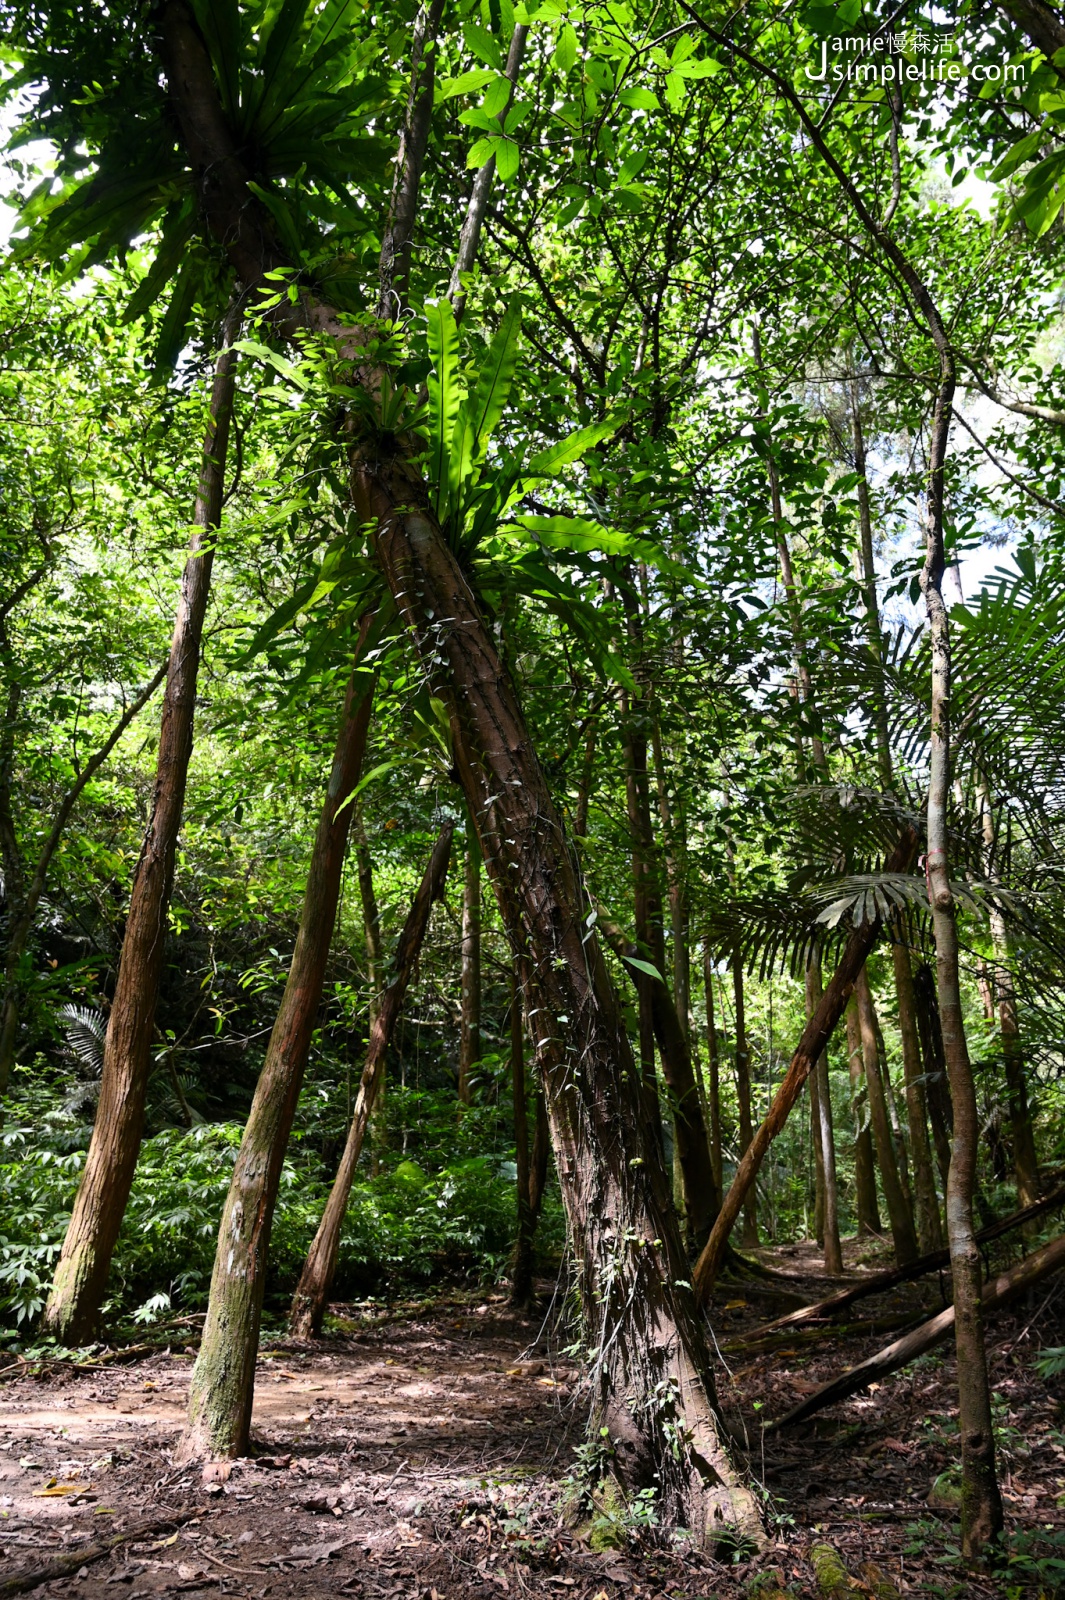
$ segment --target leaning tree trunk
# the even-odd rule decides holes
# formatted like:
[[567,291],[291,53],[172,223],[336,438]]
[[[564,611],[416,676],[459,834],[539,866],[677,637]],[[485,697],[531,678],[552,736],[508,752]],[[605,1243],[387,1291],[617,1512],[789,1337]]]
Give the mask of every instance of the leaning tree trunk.
[[184,570],[166,680],[151,814],[134,878],[115,991],[106,1034],[99,1099],[87,1157],[44,1314],[43,1328],[69,1345],[90,1337],[96,1325],[135,1171],[142,1130],[156,1007],[166,945],[169,904],[190,759],[203,625],[209,596],[214,550],[213,532],[220,526],[228,437],[233,405],[236,353],[232,346],[239,328],[240,310],[235,304],[225,321],[213,384],[188,556]]
[[449,712],[458,771],[512,946],[528,953],[527,1009],[545,1087],[560,1184],[579,1261],[587,1341],[592,1351],[592,1437],[608,1448],[613,1473],[627,1489],[657,1485],[665,1518],[687,1522],[700,1542],[714,1541],[723,1523],[762,1540],[756,1505],[729,1463],[716,1412],[709,1352],[693,1300],[655,1129],[651,1123],[615,992],[585,910],[585,900],[548,786],[531,747],[514,689],[465,579],[427,508],[427,495],[412,466],[368,443],[353,458],[352,480],[357,514],[377,527],[377,553],[389,585]]
[[298,1337],[311,1337],[319,1332],[336,1266],[341,1232],[354,1177],[379,1084],[383,1077],[386,1055],[429,924],[432,905],[442,897],[450,857],[453,825],[448,822],[441,832],[406,919],[396,949],[391,980],[380,999],[372,1030],[351,1124],[339,1167],[315,1237],[310,1247],[289,1314],[289,1332]]
[[855,986],[855,995],[861,1039],[862,1057],[872,1125],[897,1265],[903,1266],[916,1259],[919,1252],[911,1207],[901,1179],[882,1079],[872,997],[864,968]]
[[[654,1129],[649,1124],[618,1000],[585,910],[586,903],[550,791],[532,749],[512,683],[470,588],[431,511],[429,490],[417,461],[420,446],[381,433],[364,437],[359,411],[352,411],[351,484],[356,515],[373,528],[377,562],[450,718],[455,760],[512,946],[528,951],[528,1009],[547,1096],[558,1172],[580,1266],[587,1341],[597,1352],[593,1367],[592,1439],[612,1452],[613,1471],[624,1485],[657,1487],[664,1519],[687,1522],[699,1542],[714,1542],[719,1528],[765,1543],[755,1499],[739,1480],[729,1460],[716,1410],[709,1350],[692,1293]],[[209,227],[249,283],[287,262],[254,195],[218,98],[208,56],[184,0],[165,0],[159,14],[168,85]],[[309,325],[334,338],[358,365],[351,377],[372,397],[380,393],[384,373],[360,356],[361,338],[335,310],[304,292],[274,312],[277,330],[292,334]],[[205,1366],[194,1405],[201,1416],[230,1386],[221,1364],[220,1325],[210,1320],[214,1371]],[[250,1399],[251,1371],[241,1374]]]
[[475,832],[470,827],[467,838],[462,916],[459,1073],[458,1080],[458,1098],[460,1107],[468,1106],[471,1100],[470,1071],[481,1055],[481,855]]
[[[222,1212],[206,1322],[191,1379],[187,1427],[176,1454],[179,1461],[248,1455],[255,1367],[273,1213],[285,1155],[321,999],[340,890],[343,860],[352,811],[350,800],[362,768],[371,711],[373,676],[356,665],[348,686],[326,796],[312,852],[299,929],[289,971]],[[361,624],[358,659],[364,653],[372,619],[368,614]]]

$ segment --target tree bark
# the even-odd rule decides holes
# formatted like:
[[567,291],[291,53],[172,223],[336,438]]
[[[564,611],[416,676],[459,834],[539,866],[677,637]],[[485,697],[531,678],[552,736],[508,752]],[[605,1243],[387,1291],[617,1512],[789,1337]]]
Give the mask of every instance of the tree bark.
[[845,1016],[849,1070],[855,1126],[855,1145],[854,1149],[857,1231],[879,1237],[882,1231],[879,1213],[875,1174],[875,1164],[871,1129],[863,1114],[863,1103],[868,1104],[861,1033],[856,1000],[852,997],[847,1007]]
[[355,1174],[377,1090],[383,1075],[386,1055],[429,924],[432,904],[442,898],[451,850],[453,824],[447,823],[439,836],[407,916],[396,949],[391,980],[383,993],[372,1029],[351,1124],[339,1167],[315,1236],[309,1250],[289,1314],[289,1330],[294,1336],[308,1338],[319,1332],[336,1266],[341,1232]]
[[470,827],[467,838],[462,919],[461,970],[461,1008],[458,1095],[460,1107],[469,1106],[471,1099],[470,1070],[481,1058],[481,854],[475,831]]
[[[546,1093],[560,1181],[580,1268],[587,1341],[594,1350],[592,1438],[610,1446],[613,1473],[627,1487],[657,1486],[662,1520],[685,1522],[699,1543],[715,1543],[722,1529],[764,1544],[757,1504],[731,1466],[717,1415],[709,1352],[691,1291],[654,1128],[649,1125],[624,1024],[548,785],[534,755],[514,688],[471,590],[429,509],[429,492],[417,464],[418,445],[374,433],[362,437],[358,414],[352,414],[351,484],[355,513],[374,528],[376,559],[451,721],[456,769],[473,816],[512,949],[529,954],[528,1009]],[[234,260],[252,267],[254,283],[279,260],[268,220],[253,198],[214,89],[209,61],[183,0],[165,0],[160,16],[170,91],[197,179],[205,217]],[[331,308],[305,294],[275,317],[279,330],[310,325],[336,335],[339,349],[358,357],[359,337]],[[379,390],[383,374],[367,364],[353,375],[371,396]]]
[[[836,970],[812,1018],[808,1022],[767,1115],[741,1161],[732,1184],[723,1201],[708,1242],[694,1268],[693,1285],[701,1303],[707,1299],[727,1248],[728,1237],[770,1145],[783,1126],[820,1054],[826,1048],[881,927],[879,915],[872,922],[859,924],[850,934]],[[912,860],[916,844],[915,835],[908,829],[885,865],[885,871],[904,871]]]
[[70,1346],[86,1341],[95,1329],[133,1179],[141,1140],[155,1016],[166,945],[168,913],[190,760],[203,627],[209,595],[214,553],[213,533],[220,526],[237,357],[233,348],[242,315],[235,301],[223,325],[221,351],[217,356],[188,556],[183,574],[164,693],[156,773],[150,817],[134,878],[116,985],[106,1033],[99,1099],[88,1153],[43,1318],[43,1328]]
[[348,685],[324,804],[312,852],[299,929],[285,986],[223,1208],[206,1321],[190,1385],[187,1428],[175,1454],[178,1461],[247,1456],[258,1342],[272,1220],[286,1149],[321,999],[340,889],[343,860],[353,807],[349,801],[361,774],[372,705],[372,675],[359,667],[373,621],[369,613],[362,620],[355,668]]
[[864,968],[856,983],[855,990],[865,1079],[885,1201],[887,1207],[897,1265],[903,1266],[916,1259],[919,1253],[911,1208],[900,1177],[881,1075],[873,1002]]
[[937,1160],[945,1192],[951,1157],[951,1138],[953,1130],[953,1109],[946,1072],[940,1017],[933,973],[928,964],[922,964],[913,975],[915,1003],[929,1113]]
[[[843,1272],[843,1264],[838,1219],[838,1190],[827,1051],[821,1050],[810,1081],[817,1086],[815,1095],[817,1145],[821,1153],[823,1193],[823,1242],[825,1271],[836,1276]],[[806,974],[806,1002],[808,1019],[814,1016],[823,994],[820,957],[808,963]]]

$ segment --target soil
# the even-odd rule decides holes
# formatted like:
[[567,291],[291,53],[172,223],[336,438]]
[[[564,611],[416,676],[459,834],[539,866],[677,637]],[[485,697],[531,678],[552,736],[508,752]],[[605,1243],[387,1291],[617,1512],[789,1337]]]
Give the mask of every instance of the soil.
[[[63,1556],[87,1558],[67,1576],[46,1581],[36,1593],[92,1600],[149,1600],[153,1596],[330,1597],[472,1600],[571,1595],[576,1600],[737,1600],[764,1585],[798,1596],[818,1595],[810,1552],[819,1542],[834,1546],[858,1595],[1065,1596],[1065,1438],[1060,1379],[1040,1380],[1031,1359],[1041,1346],[1065,1344],[1065,1281],[992,1325],[992,1363],[1003,1487],[1010,1530],[1009,1562],[992,1575],[963,1573],[957,1555],[953,1359],[949,1344],[868,1392],[778,1435],[763,1431],[815,1386],[892,1338],[895,1324],[942,1305],[935,1278],[854,1306],[846,1326],[795,1330],[752,1345],[743,1339],[756,1325],[840,1286],[820,1277],[814,1246],[759,1252],[772,1277],[745,1281],[716,1297],[711,1320],[722,1356],[718,1395],[764,1497],[771,1541],[762,1556],[715,1559],[653,1529],[594,1527],[572,1511],[575,1462],[585,1411],[579,1371],[559,1350],[548,1319],[515,1315],[502,1297],[460,1295],[380,1309],[341,1306],[330,1337],[308,1344],[263,1342],[253,1424],[255,1455],[205,1483],[201,1472],[173,1468],[171,1452],[182,1422],[192,1351],[178,1347],[9,1372],[0,1387],[0,1571],[5,1579]],[[882,1267],[884,1251],[849,1243],[848,1271]],[[141,1535],[94,1559],[91,1548],[139,1527]]]

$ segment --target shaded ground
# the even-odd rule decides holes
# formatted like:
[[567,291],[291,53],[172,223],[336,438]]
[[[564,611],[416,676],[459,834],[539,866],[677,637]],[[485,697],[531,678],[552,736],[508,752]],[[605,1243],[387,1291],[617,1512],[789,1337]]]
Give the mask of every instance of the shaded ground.
[[835,1545],[861,1594],[874,1595],[886,1579],[903,1595],[1054,1595],[1065,1567],[1065,1436],[1057,1380],[1039,1380],[1030,1361],[1038,1345],[1065,1344],[1060,1287],[994,1326],[993,1378],[1014,1563],[995,1579],[962,1576],[951,1552],[956,1535],[950,1470],[955,1457],[952,1360],[948,1346],[868,1393],[783,1434],[763,1436],[763,1422],[784,1414],[805,1392],[892,1337],[883,1325],[940,1305],[935,1279],[855,1308],[849,1330],[816,1329],[754,1346],[739,1343],[745,1331],[819,1292],[816,1259],[807,1247],[763,1253],[780,1278],[719,1296],[712,1323],[731,1375],[721,1372],[720,1397],[730,1424],[746,1441],[751,1474],[763,1487],[773,1544],[763,1559],[728,1565],[651,1537],[622,1549],[593,1551],[564,1517],[565,1485],[582,1422],[578,1373],[552,1351],[540,1322],[514,1317],[503,1300],[459,1298],[396,1309],[387,1321],[355,1312],[327,1342],[268,1350],[260,1360],[254,1424],[257,1455],[217,1483],[171,1467],[171,1450],[181,1422],[192,1354],[177,1350],[84,1371],[60,1365],[34,1376],[11,1374],[0,1387],[0,1570],[4,1577],[148,1519],[183,1518],[36,1592],[93,1600],[146,1600],[158,1594],[259,1597],[408,1597],[413,1600],[496,1600],[501,1595],[572,1595],[578,1600],[737,1598],[770,1571],[795,1595],[816,1595],[809,1547],[820,1539]]

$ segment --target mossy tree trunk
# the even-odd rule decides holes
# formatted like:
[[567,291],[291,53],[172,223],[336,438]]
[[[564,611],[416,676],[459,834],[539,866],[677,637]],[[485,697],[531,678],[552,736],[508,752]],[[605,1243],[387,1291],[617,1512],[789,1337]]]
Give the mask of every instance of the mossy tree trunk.
[[[371,712],[373,676],[356,664],[348,685],[325,800],[312,851],[298,934],[283,994],[222,1211],[206,1321],[190,1384],[187,1427],[176,1454],[176,1460],[231,1458],[248,1455],[255,1368],[273,1214],[286,1150],[321,1000],[340,889],[345,849],[353,807],[349,800],[360,778]],[[359,656],[365,649],[372,619],[367,614],[360,629]]]

